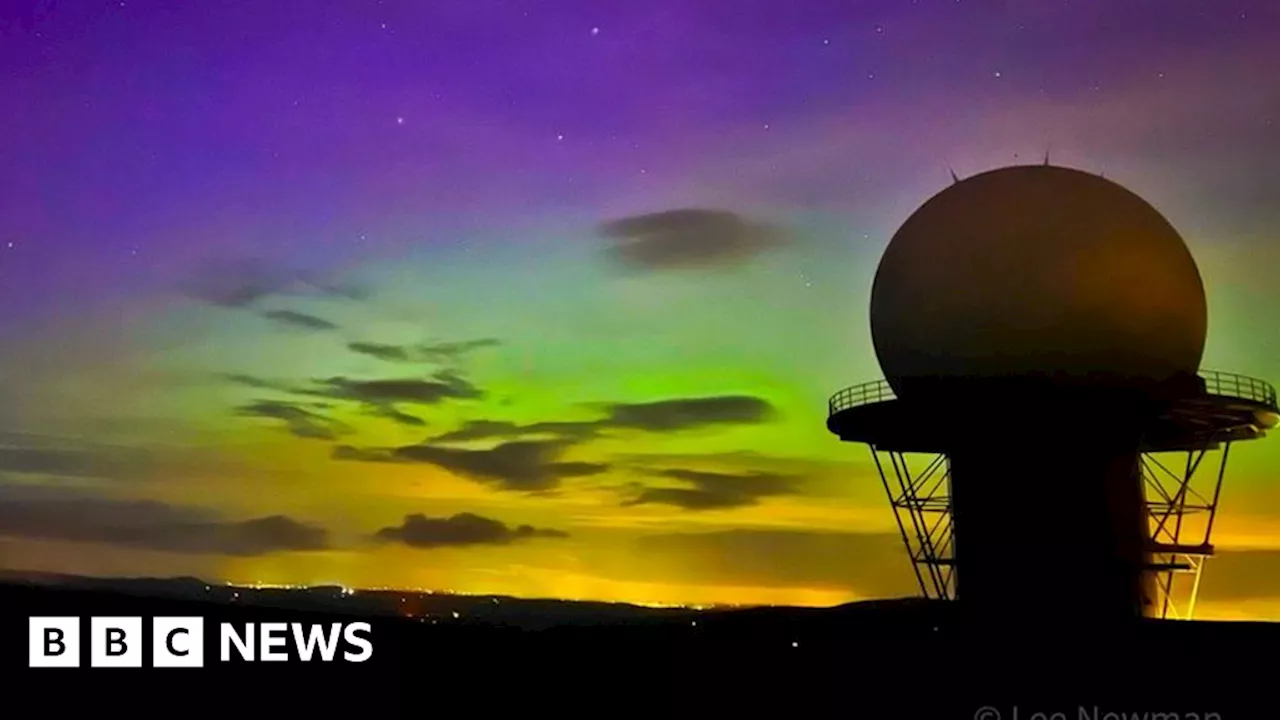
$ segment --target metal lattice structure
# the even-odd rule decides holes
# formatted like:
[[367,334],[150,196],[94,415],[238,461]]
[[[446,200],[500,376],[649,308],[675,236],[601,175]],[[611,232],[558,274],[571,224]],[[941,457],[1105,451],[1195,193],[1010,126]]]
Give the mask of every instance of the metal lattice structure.
[[[1177,471],[1160,462],[1157,452],[1144,454],[1141,459],[1141,470],[1147,495],[1152,558],[1150,569],[1155,575],[1161,618],[1192,619],[1205,563],[1214,553],[1211,537],[1230,449],[1230,442],[1221,446],[1217,471],[1199,472],[1210,449],[1186,452],[1184,466]],[[1202,480],[1207,475],[1212,478],[1211,484]]]
[[[1273,415],[1277,410],[1277,390],[1265,381],[1229,373],[1202,371],[1204,398],[1175,411],[1174,417],[1186,430],[1181,443],[1143,448],[1139,459],[1149,523],[1150,572],[1154,577],[1160,618],[1192,619],[1205,563],[1215,554],[1211,539],[1232,440],[1257,438],[1264,434],[1251,413],[1256,409]],[[933,599],[953,600],[956,596],[950,462],[946,453],[882,447],[866,439],[923,596]],[[895,404],[897,397],[886,381],[880,380],[844,389],[829,399],[829,417],[867,406]],[[1206,458],[1217,456],[1216,468],[1206,469]],[[1175,463],[1170,457],[1186,459]],[[1240,414],[1242,400],[1246,413]]]
[[922,592],[926,598],[949,600],[955,597],[953,553],[953,532],[949,460],[945,454],[934,454],[922,470],[913,474],[908,463],[909,452],[879,451],[872,447],[871,451]]
[[[1142,454],[1140,466],[1147,494],[1152,561],[1149,569],[1155,576],[1161,618],[1190,619],[1193,615],[1205,563],[1215,552],[1210,542],[1230,448],[1229,442],[1217,453],[1208,448],[1177,454],[1187,456],[1181,469],[1161,460],[1162,453]],[[954,600],[955,584],[949,465],[948,456],[873,450],[872,454],[922,594],[931,599]],[[1203,468],[1211,453],[1220,457],[1216,470]]]

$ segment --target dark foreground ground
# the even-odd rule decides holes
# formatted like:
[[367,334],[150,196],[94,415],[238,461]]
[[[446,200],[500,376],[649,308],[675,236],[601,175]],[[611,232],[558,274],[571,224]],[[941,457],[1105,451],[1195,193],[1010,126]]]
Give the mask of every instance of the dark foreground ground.
[[[1066,626],[972,627],[957,620],[949,607],[914,601],[863,603],[823,610],[771,609],[687,613],[531,630],[486,620],[377,617],[241,606],[191,600],[151,599],[119,593],[0,584],[0,630],[5,664],[0,680],[0,717],[82,717],[85,712],[142,717],[265,717],[278,714],[353,717],[394,710],[420,717],[546,713],[623,717],[656,712],[667,718],[744,711],[748,717],[795,716],[974,718],[981,720],[1280,718],[1280,624],[1230,623],[1155,623],[1110,630]],[[205,660],[203,668],[152,668],[148,651],[141,668],[90,668],[86,643],[80,668],[28,668],[28,616],[80,616],[86,634],[90,616],[142,616],[147,650],[152,616],[204,616]],[[373,652],[367,662],[226,662],[219,658],[218,626],[224,622],[348,623],[370,621]]]

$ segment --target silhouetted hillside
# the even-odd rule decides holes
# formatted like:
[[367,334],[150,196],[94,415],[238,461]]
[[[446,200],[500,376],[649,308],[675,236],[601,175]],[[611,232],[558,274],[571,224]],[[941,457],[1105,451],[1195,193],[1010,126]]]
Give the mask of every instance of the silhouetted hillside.
[[[262,707],[279,701],[294,709],[317,704],[329,713],[342,702],[360,707],[422,708],[463,695],[495,708],[586,703],[609,715],[636,702],[675,698],[725,707],[786,700],[791,706],[845,704],[850,708],[897,707],[904,714],[852,716],[971,717],[978,707],[1049,698],[1077,716],[1076,703],[1128,699],[1127,710],[1237,709],[1221,717],[1258,717],[1255,700],[1270,693],[1271,654],[1280,644],[1280,625],[1260,623],[1148,623],[1104,631],[1069,626],[966,627],[950,605],[911,600],[859,603],[828,609],[660,610],[548,601],[508,601],[514,618],[547,615],[526,625],[485,620],[478,609],[494,605],[493,598],[449,597],[457,610],[419,617],[396,617],[386,613],[319,612],[231,602],[168,598],[26,583],[0,586],[5,638],[23,638],[7,644],[7,663],[21,677],[61,678],[62,686],[146,697],[165,691]],[[199,669],[26,669],[26,622],[28,616],[203,616],[206,623],[206,667]],[[369,620],[374,651],[368,662],[217,663],[217,625],[224,622],[344,623]],[[968,714],[929,715],[928,708],[956,711],[968,708]],[[587,691],[600,694],[600,700],[585,700]]]

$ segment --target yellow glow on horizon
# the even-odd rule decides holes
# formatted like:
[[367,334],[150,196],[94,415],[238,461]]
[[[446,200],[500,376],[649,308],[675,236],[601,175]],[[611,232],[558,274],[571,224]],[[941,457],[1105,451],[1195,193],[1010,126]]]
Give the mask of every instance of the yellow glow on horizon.
[[381,588],[423,592],[447,592],[460,595],[496,595],[530,599],[547,599],[625,603],[650,606],[772,605],[806,607],[828,607],[871,598],[860,598],[846,591],[818,588],[699,584],[629,581],[535,567],[515,567],[501,573],[479,574],[469,578],[452,580],[447,587],[423,582],[431,573],[408,574],[388,573],[383,582],[361,583],[342,582],[341,573],[327,575],[316,574],[308,581],[298,581],[296,570],[288,573],[274,563],[247,562],[228,569],[225,575],[232,585],[317,586],[339,584],[360,588]]

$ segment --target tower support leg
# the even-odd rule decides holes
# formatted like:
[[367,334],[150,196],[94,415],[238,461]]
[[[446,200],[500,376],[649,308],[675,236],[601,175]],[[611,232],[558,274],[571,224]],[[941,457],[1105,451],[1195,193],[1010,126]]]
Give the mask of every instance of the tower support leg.
[[[1221,453],[1212,453],[1218,447],[1211,445],[1181,453],[1149,453],[1142,456],[1142,470],[1147,499],[1152,556],[1148,572],[1155,590],[1159,617],[1169,619],[1193,619],[1205,563],[1213,556],[1212,532],[1229,457],[1230,442],[1221,445]],[[1168,455],[1186,455],[1183,462],[1172,462]],[[1211,468],[1211,455],[1218,455],[1216,473]]]

